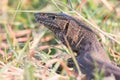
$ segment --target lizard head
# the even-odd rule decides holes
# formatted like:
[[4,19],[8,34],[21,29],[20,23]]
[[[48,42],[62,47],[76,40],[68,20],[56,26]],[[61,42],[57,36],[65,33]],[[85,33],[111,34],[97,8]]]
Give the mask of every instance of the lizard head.
[[42,24],[46,26],[46,27],[54,32],[56,32],[56,30],[59,31],[66,30],[64,29],[68,28],[69,22],[71,18],[71,17],[63,13],[57,13],[59,14],[55,13],[35,13],[35,17],[36,21],[37,21]]
[[[88,42],[93,41],[91,40],[89,41],[89,36],[93,37],[94,39],[94,35],[91,29],[80,20],[76,18],[70,16],[63,13],[35,13],[35,17],[36,21],[40,22],[39,23],[44,25],[54,33],[57,37],[58,38],[60,39],[63,44],[67,45],[65,38],[67,39],[69,43],[72,48],[72,50],[77,52],[78,51],[81,49],[81,47],[80,45],[79,47],[80,43],[82,43],[81,45],[85,47],[82,48],[83,50],[87,50],[89,49],[89,45]],[[77,47],[72,47],[75,46]]]

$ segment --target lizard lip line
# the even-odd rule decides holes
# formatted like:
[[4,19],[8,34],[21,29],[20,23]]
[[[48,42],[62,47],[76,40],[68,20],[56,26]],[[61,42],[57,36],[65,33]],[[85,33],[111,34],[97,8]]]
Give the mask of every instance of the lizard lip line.
[[51,26],[55,26],[47,21],[38,20],[40,21],[38,22],[44,25]]
[[42,21],[42,19],[40,20],[41,19],[36,19],[39,23],[44,25],[47,26],[47,27],[52,29],[54,26],[54,29],[60,30],[60,28],[56,27],[59,25],[54,24],[54,25],[50,23],[52,22],[46,21]]

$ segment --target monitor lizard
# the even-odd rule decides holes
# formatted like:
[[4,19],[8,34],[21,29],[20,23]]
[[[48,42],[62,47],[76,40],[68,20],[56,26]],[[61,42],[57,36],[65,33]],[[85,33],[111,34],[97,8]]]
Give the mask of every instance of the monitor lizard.
[[44,25],[54,33],[63,44],[67,46],[65,39],[66,38],[69,43],[70,46],[74,53],[75,51],[77,54],[76,58],[79,64],[80,68],[82,72],[82,73],[86,74],[87,80],[91,80],[93,78],[93,74],[95,70],[94,71],[95,67],[94,63],[95,61],[98,65],[99,72],[100,71],[104,68],[105,75],[114,74],[116,79],[119,80],[120,78],[120,68],[115,65],[112,64],[111,61],[106,53],[104,49],[101,45],[96,36],[95,32],[91,29],[89,25],[86,24],[86,23],[79,19],[68,15],[63,13],[44,13],[40,12],[42,13],[35,13],[35,20]]

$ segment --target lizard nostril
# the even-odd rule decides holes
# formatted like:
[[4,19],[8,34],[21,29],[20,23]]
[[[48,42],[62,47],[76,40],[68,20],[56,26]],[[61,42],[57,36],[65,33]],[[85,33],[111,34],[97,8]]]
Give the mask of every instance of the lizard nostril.
[[35,18],[38,18],[40,16],[38,15],[40,14],[36,13],[34,14]]

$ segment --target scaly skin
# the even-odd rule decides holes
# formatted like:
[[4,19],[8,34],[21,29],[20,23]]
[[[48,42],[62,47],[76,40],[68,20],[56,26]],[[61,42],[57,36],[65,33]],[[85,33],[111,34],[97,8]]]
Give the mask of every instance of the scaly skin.
[[69,43],[69,44],[73,51],[77,53],[77,54],[76,58],[78,62],[81,69],[82,73],[86,74],[87,78],[87,80],[91,80],[93,77],[93,75],[95,67],[94,63],[95,61],[98,65],[98,68],[100,72],[103,67],[105,71],[105,75],[114,74],[117,80],[119,80],[120,78],[120,68],[112,64],[111,63],[111,62],[103,47],[100,44],[95,34],[92,29],[82,21],[80,20],[65,14],[61,13],[35,13],[35,18],[39,23],[43,24],[49,29],[60,39],[63,44],[67,46],[66,42],[64,37],[67,37],[66,38]]

